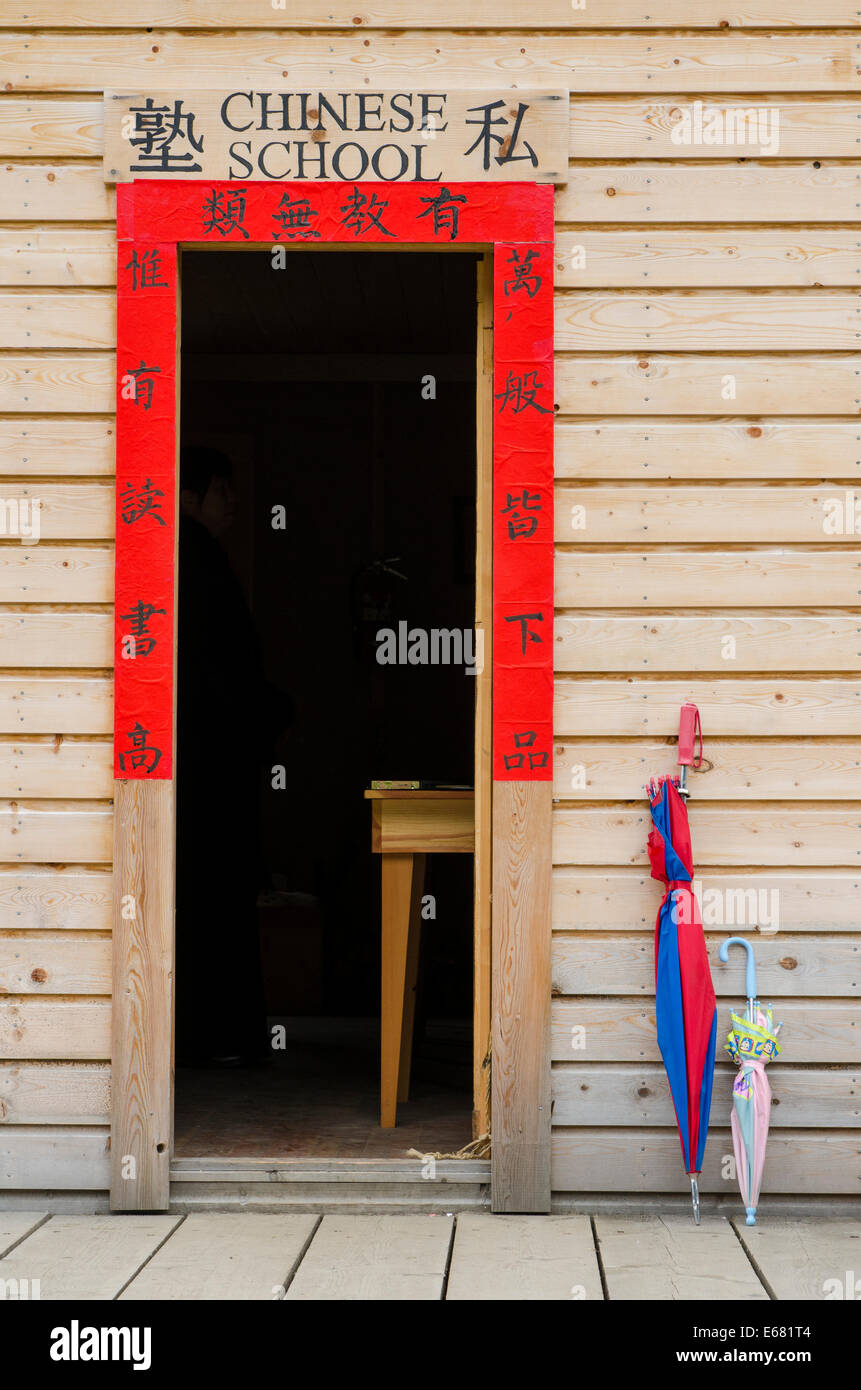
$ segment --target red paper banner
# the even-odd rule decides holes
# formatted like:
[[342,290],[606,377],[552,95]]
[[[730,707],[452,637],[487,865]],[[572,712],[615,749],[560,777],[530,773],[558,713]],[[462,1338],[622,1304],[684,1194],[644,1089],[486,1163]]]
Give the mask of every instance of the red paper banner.
[[429,243],[494,244],[502,231],[510,241],[546,240],[548,223],[552,248],[553,190],[549,186],[481,183],[348,183],[197,181],[148,180],[124,186],[134,192],[129,235],[144,236],[147,240],[213,244],[284,243]]
[[114,770],[116,778],[170,779],[173,773],[174,613],[177,252],[176,243],[126,239],[118,242],[118,293],[117,408],[115,634],[115,715]]
[[494,716],[493,777],[498,780],[552,780],[553,631],[553,241],[496,243],[494,254],[494,590],[493,701]]

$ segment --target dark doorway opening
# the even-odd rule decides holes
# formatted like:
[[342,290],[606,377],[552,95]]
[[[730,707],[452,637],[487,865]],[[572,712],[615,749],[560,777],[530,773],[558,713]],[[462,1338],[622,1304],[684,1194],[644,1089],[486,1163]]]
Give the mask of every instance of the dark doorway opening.
[[371,852],[370,808],[362,793],[378,777],[473,785],[475,683],[462,664],[379,664],[378,631],[472,631],[475,617],[475,444],[476,256],[465,253],[285,250],[281,269],[270,247],[247,251],[185,252],[182,257],[181,498],[178,635],[176,1092],[175,1150],[178,1155],[402,1156],[407,1149],[453,1152],[471,1140],[473,895],[471,855],[430,855],[426,889],[436,914],[423,923],[411,1092],[394,1131],[379,1127],[380,859]]

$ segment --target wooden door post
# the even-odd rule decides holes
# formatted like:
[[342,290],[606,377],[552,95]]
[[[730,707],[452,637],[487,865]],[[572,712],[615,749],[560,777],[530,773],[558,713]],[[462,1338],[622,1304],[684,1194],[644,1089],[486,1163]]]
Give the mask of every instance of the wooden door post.
[[551,841],[552,783],[495,781],[493,798],[492,1143],[492,1209],[497,1212],[548,1212],[550,1207],[551,1078],[550,1073],[551,928]]
[[173,782],[115,781],[115,833],[113,883],[113,949],[111,1114],[111,1209],[119,1211],[154,1211],[168,1208],[172,1125],[173,1070],[172,1043],[175,847]]

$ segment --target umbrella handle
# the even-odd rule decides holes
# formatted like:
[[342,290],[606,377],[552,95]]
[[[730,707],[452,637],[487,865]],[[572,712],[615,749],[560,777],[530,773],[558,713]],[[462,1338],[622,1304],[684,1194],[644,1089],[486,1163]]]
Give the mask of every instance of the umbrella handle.
[[[685,766],[691,766],[698,771],[703,761],[703,739],[699,711],[696,705],[690,703],[681,705],[678,741],[678,762],[684,771]],[[695,756],[694,749],[697,740],[699,745],[699,751]]]
[[746,995],[749,1000],[755,1000],[757,994],[755,961],[753,947],[746,939],[738,936],[733,936],[725,940],[721,945],[719,951],[719,960],[725,964],[728,960],[729,947],[733,945],[739,945],[744,947],[747,953],[746,972]]

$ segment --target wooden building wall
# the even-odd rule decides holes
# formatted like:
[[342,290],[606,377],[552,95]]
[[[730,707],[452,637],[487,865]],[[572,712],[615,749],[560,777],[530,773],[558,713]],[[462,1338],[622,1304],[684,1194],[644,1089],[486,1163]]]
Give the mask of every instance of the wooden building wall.
[[[859,1191],[859,796],[861,548],[854,533],[825,535],[822,503],[859,485],[861,429],[861,111],[858,100],[861,29],[855,0],[584,0],[495,0],[286,0],[286,9],[227,0],[148,0],[136,7],[96,0],[4,0],[0,29],[0,465],[2,497],[40,497],[44,540],[35,548],[0,540],[0,1116],[0,1182],[5,1188],[104,1189],[108,1181],[111,792],[110,752],[114,338],[114,197],[102,180],[102,89],[337,84],[352,90],[514,84],[571,88],[571,178],[557,196],[557,802],[554,821],[553,1175],[556,1190],[681,1191],[681,1166],[653,1031],[652,931],[658,894],[645,869],[645,777],[671,768],[679,702],[693,698],[702,708],[711,770],[691,780],[694,852],[708,886],[779,888],[780,932],[757,936],[762,990],[785,1020],[768,1173],[770,1191],[839,1193]],[[776,155],[672,142],[679,113],[695,101],[779,111],[781,141]],[[722,1066],[705,1188],[733,1192],[716,1168],[727,1151],[728,1074]],[[740,963],[716,967],[722,1033],[743,978]],[[572,530],[572,506],[585,506],[585,529]],[[726,930],[708,932],[713,952]]]

